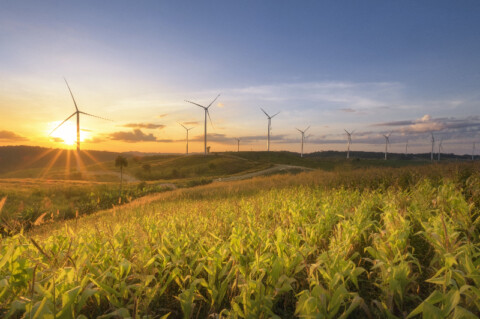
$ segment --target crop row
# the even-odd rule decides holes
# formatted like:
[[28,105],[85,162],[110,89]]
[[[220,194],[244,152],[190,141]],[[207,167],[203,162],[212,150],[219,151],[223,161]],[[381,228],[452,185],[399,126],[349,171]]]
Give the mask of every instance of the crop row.
[[275,188],[250,195],[200,199],[181,198],[125,208],[86,217],[60,225],[53,233],[42,236],[19,234],[1,239],[0,247],[0,315],[8,317],[40,318],[133,317],[177,317],[192,318],[217,317],[246,318],[287,317],[314,318],[379,317],[400,318],[421,316],[429,318],[476,318],[480,313],[480,270],[479,211],[476,203],[480,189],[479,174],[472,174],[463,184],[447,179],[440,182],[426,179],[407,189],[396,187],[374,189],[324,188],[313,185]]

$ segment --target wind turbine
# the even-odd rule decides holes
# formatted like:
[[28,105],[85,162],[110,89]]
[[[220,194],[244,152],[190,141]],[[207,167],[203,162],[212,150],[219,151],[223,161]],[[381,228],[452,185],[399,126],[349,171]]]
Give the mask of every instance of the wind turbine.
[[473,142],[472,151],[472,162],[474,160],[475,150],[475,142]]
[[408,153],[408,145],[409,141],[407,138],[405,148],[405,155],[409,154]]
[[438,154],[437,161],[440,161],[441,152],[443,149],[442,145],[443,139],[441,139],[438,145]]
[[347,152],[347,159],[349,159],[350,146],[352,141],[351,136],[352,135],[354,131],[349,132],[345,129],[343,130],[346,132],[348,141]]
[[177,124],[181,125],[186,131],[186,153],[188,156],[188,147],[189,135],[189,131],[195,127],[188,128],[182,124],[180,123]]
[[307,128],[303,130],[303,131],[297,128],[296,128],[301,134],[301,157],[303,157],[304,143],[305,136],[305,132],[311,127],[309,125]]
[[213,126],[209,112],[209,109],[212,105],[218,98],[220,95],[219,93],[216,98],[207,106],[206,107],[197,103],[186,100],[185,101],[192,104],[196,105],[204,109],[205,113],[204,128],[204,150],[205,156],[207,153],[207,114],[210,121],[212,126]]
[[237,142],[237,152],[239,152],[240,138],[235,138],[235,139]]
[[281,112],[278,112],[272,116],[269,115],[266,111],[261,108],[260,108],[264,113],[267,117],[268,119],[268,123],[267,140],[267,151],[271,150],[270,149],[270,139],[271,123],[271,119],[280,113]]
[[435,139],[432,131],[431,134],[431,142],[432,146],[431,153],[431,161],[433,161],[433,157],[434,147]]
[[50,135],[67,121],[71,118],[76,115],[76,119],[77,127],[76,125],[77,133],[77,142],[76,140],[77,148],[77,152],[81,151],[80,150],[80,114],[102,119],[105,120],[111,121],[111,120],[94,115],[87,113],[84,112],[79,110],[77,104],[75,100],[72,92],[66,79],[64,78],[65,82],[67,86],[73,101],[76,111],[68,117],[54,129],[51,131],[49,135]]
[[387,160],[388,146],[389,143],[390,145],[389,136],[392,134],[390,133],[387,135],[383,135],[385,139],[385,158],[383,159]]

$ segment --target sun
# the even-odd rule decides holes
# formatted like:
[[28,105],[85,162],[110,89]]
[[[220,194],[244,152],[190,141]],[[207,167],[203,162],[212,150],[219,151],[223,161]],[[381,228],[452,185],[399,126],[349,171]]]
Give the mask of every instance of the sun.
[[[56,129],[50,136],[54,138],[56,142],[60,142],[67,145],[72,145],[76,144],[77,138],[76,127],[77,126],[71,123],[67,122],[61,126]],[[82,131],[81,129],[80,134],[80,141],[84,141],[84,139],[88,138],[88,132]],[[51,125],[54,129],[61,122],[52,122]]]

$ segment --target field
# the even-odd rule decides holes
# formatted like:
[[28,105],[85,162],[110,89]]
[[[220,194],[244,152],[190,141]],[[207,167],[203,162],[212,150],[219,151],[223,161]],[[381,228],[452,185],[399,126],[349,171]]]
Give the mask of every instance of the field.
[[383,168],[327,172],[316,171],[294,175],[272,176],[175,190],[143,197],[123,206],[66,221],[45,223],[27,232],[3,237],[0,246],[0,317],[44,318],[135,317],[203,318],[207,317],[258,318],[276,317],[325,318],[367,317],[378,318],[476,318],[480,313],[480,250],[479,231],[480,179],[479,166],[474,164],[446,164],[403,168]]
[[[206,156],[194,154],[188,156],[178,155],[128,156],[128,166],[123,169],[124,191],[119,190],[120,172],[112,159],[119,154],[104,152],[83,152],[78,155],[70,151],[48,149],[16,147],[0,148],[0,162],[3,166],[0,172],[0,198],[8,197],[3,209],[3,218],[12,228],[28,228],[42,216],[49,219],[66,219],[81,215],[88,214],[132,201],[137,198],[153,193],[161,192],[176,188],[190,187],[207,184],[217,180],[230,181],[254,176],[296,173],[306,170],[319,169],[330,171],[341,171],[372,167],[399,167],[407,165],[423,165],[428,162],[420,160],[400,160],[356,159],[348,160],[336,158],[311,157],[300,158],[298,154],[289,152],[253,152],[217,153]],[[24,160],[18,161],[13,154]]]

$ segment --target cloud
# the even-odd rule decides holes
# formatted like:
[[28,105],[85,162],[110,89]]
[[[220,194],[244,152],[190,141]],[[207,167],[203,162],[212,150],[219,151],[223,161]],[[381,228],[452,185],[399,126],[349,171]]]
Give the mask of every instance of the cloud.
[[350,82],[304,82],[300,83],[287,83],[271,85],[263,85],[229,90],[224,90],[231,96],[235,96],[236,99],[244,97],[258,101],[282,103],[301,102],[315,106],[319,103],[328,108],[350,112],[365,112],[372,109],[388,109],[397,103],[399,94],[403,88],[402,84],[395,82],[364,82],[360,83]]
[[471,130],[476,131],[480,129],[480,116],[472,116],[464,118],[456,118],[452,117],[448,118],[433,118],[427,114],[422,117],[417,119],[380,123],[374,124],[371,126],[382,126],[386,127],[393,126],[399,127],[396,131],[404,134],[419,133],[423,133],[443,131],[445,132],[462,131],[466,132]]
[[[236,142],[237,135],[234,137],[219,133],[208,133],[208,141],[223,144],[230,144]],[[239,136],[240,140],[244,143],[253,143],[265,141],[267,137],[264,135],[256,135],[252,136]],[[271,141],[275,141],[278,143],[289,143],[293,141],[298,141],[294,140],[287,139],[286,135],[272,135],[270,138]],[[203,134],[194,137],[190,139],[190,141],[199,142],[203,142],[204,138]]]
[[161,124],[145,123],[130,123],[129,124],[121,125],[124,127],[131,128],[135,128],[152,129],[162,129],[166,126]]
[[125,131],[115,132],[108,135],[111,140],[115,140],[122,141],[130,143],[139,142],[148,142],[157,141],[157,138],[152,134],[147,134],[143,133],[140,129],[135,129],[131,132],[123,132]]
[[163,118],[169,115],[167,114],[161,114],[156,117],[158,118]]
[[0,140],[7,141],[27,141],[28,139],[17,134],[11,131],[2,130],[4,131],[0,131]]
[[225,107],[224,106],[224,104],[222,103],[218,103],[217,106],[221,108]]
[[186,122],[183,122],[184,125],[197,125],[200,123],[197,121],[190,121]]
[[353,113],[357,112],[357,111],[351,108],[340,108],[340,111],[347,113]]
[[59,143],[63,143],[64,141],[65,140],[59,137],[50,137],[50,139],[54,142]]
[[107,141],[103,138],[99,137],[93,137],[89,139],[85,139],[84,142],[87,143],[101,143]]

